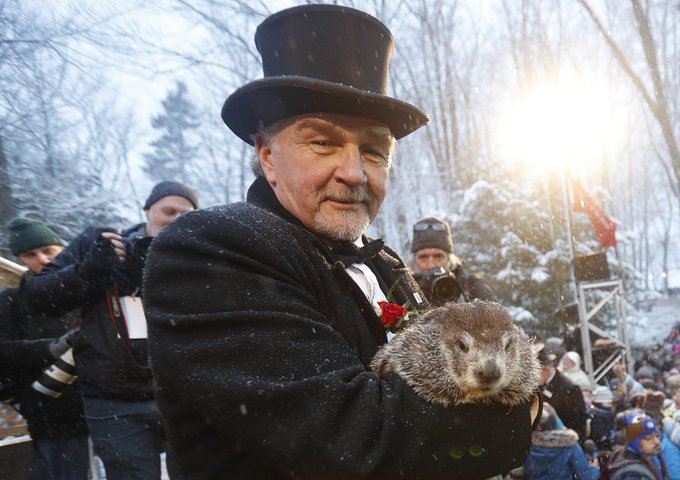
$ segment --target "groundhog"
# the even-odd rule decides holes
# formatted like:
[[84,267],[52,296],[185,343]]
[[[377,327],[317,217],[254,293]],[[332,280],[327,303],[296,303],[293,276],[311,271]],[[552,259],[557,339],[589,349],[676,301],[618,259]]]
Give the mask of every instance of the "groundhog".
[[442,405],[472,403],[497,403],[514,406],[529,400],[536,393],[540,377],[540,367],[530,339],[522,329],[513,322],[507,310],[498,303],[477,301],[470,303],[448,303],[421,316],[411,325],[400,332],[387,344],[380,349],[372,360],[371,367],[380,377],[392,371],[400,376],[421,396],[428,400]]

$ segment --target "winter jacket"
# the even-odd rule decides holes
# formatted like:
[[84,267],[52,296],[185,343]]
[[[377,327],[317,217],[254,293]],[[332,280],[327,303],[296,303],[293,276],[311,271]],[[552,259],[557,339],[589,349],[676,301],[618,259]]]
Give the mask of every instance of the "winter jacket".
[[61,396],[57,398],[47,396],[33,389],[30,385],[56,360],[51,354],[48,346],[52,339],[63,334],[74,325],[73,316],[67,315],[57,318],[49,318],[39,315],[30,315],[21,305],[19,288],[0,292],[0,381],[3,385],[10,386],[12,397],[11,403],[18,406],[22,416],[26,419],[30,435],[35,439],[66,439],[88,434],[83,413],[81,397],[76,384],[65,387]]
[[665,460],[670,480],[680,480],[680,420],[668,417],[663,420],[663,430],[661,442],[661,451]]
[[566,427],[572,429],[578,434],[580,441],[583,441],[586,437],[586,422],[587,418],[585,402],[582,394],[580,388],[564,376],[559,370],[555,370],[555,374],[548,384],[542,387],[543,399],[548,402],[554,407],[558,415]]
[[[483,479],[523,463],[530,445],[529,411],[526,405],[511,409],[498,405],[467,405],[447,408],[424,401],[394,372],[380,379],[367,366],[379,347],[386,342],[386,333],[370,303],[326,244],[281,207],[265,179],[257,179],[248,192],[248,201],[184,214],[159,233],[151,246],[145,272],[145,305],[149,330],[149,347],[157,388],[157,400],[164,417],[170,453],[175,459],[170,472],[172,479],[303,479],[412,478]],[[414,294],[418,287],[395,252],[386,248],[366,263],[375,273],[392,302],[423,307]]]
[[578,442],[578,435],[572,429],[540,431],[532,433],[532,445],[527,459],[524,465],[524,472],[529,480],[597,480],[599,476],[599,470],[595,467],[589,465],[586,457]]
[[587,409],[587,414],[590,420],[590,437],[596,444],[599,450],[606,451],[611,451],[615,432],[615,417],[613,412],[609,409],[599,407],[595,404],[591,404]]
[[662,465],[662,476],[649,458],[641,457],[624,446],[613,453],[609,463],[609,470],[610,480],[668,480],[667,470],[662,456],[660,458]]
[[[78,265],[85,257],[102,230],[89,227],[71,242],[68,247],[27,284],[23,297],[33,310],[40,313],[56,315],[80,306],[81,331],[75,340],[73,347],[82,395],[87,398],[105,398],[134,401],[152,399],[151,375],[146,347],[146,339],[129,340],[124,319],[119,315],[118,300],[124,296],[140,293],[142,266],[128,261],[113,267],[110,274],[95,281],[85,281],[78,275]],[[122,233],[122,237],[130,241],[138,240],[144,237],[144,225],[140,224]]]

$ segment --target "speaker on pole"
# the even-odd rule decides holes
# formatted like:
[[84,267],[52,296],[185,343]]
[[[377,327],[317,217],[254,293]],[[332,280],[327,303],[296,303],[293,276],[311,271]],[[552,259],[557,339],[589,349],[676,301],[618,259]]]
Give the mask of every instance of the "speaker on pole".
[[577,257],[574,258],[574,273],[576,281],[579,282],[606,280],[610,279],[610,273],[605,251],[597,253],[592,253]]

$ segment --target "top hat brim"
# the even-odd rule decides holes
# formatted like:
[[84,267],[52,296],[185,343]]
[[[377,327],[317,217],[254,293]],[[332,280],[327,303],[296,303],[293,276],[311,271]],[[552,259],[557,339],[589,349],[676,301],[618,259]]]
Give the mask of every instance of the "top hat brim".
[[226,125],[242,140],[252,145],[254,144],[252,136],[263,127],[292,116],[310,113],[330,113],[352,115],[371,119],[387,125],[396,139],[406,136],[427,123],[430,119],[422,110],[406,102],[385,95],[369,92],[349,86],[321,80],[298,76],[283,76],[281,77],[268,77],[248,83],[229,96],[223,105],[221,116]]

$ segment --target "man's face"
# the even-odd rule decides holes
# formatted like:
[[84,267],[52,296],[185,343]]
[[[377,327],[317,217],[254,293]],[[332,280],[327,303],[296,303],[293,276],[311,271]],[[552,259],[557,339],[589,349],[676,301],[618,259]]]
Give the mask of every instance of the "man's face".
[[31,272],[36,273],[40,273],[45,265],[51,262],[64,248],[62,245],[48,245],[46,246],[40,247],[25,251],[20,253],[18,257],[21,262],[26,265]]
[[659,434],[655,433],[652,433],[640,439],[639,443],[640,451],[644,456],[650,456],[659,455],[660,451],[660,443]]
[[169,195],[161,198],[144,211],[147,218],[146,231],[147,235],[151,236],[155,236],[169,223],[181,214],[191,211],[195,209],[192,203],[187,199],[183,197],[174,195]]
[[415,252],[414,258],[415,262],[415,266],[418,273],[423,273],[434,267],[448,267],[449,263],[449,257],[446,251],[440,248],[424,248]]
[[282,206],[297,218],[309,229],[318,234],[332,239],[353,241],[360,236],[376,216],[386,194],[394,139],[389,129],[382,124],[360,117],[331,114],[311,114],[297,116],[283,123],[279,130],[269,140],[260,135],[256,136],[256,150],[265,176]]

